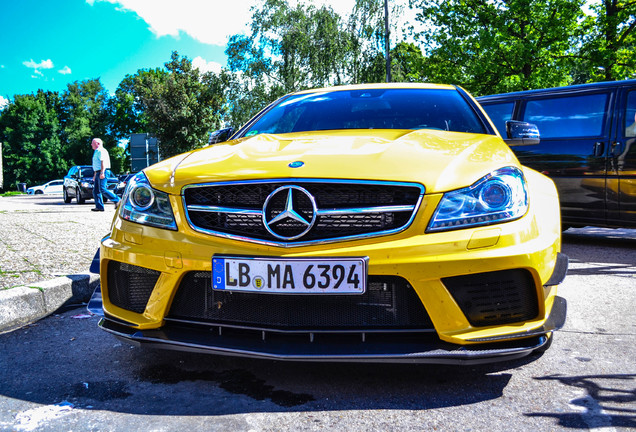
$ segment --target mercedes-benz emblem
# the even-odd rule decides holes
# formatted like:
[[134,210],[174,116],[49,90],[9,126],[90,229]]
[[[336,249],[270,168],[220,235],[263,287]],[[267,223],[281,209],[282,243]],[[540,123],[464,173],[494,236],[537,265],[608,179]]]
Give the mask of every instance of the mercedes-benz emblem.
[[317,216],[317,208],[314,197],[305,189],[299,186],[291,185],[279,187],[275,190],[267,197],[263,206],[262,216],[264,225],[268,232],[279,239],[286,240],[294,240],[303,236],[309,232],[315,223]]

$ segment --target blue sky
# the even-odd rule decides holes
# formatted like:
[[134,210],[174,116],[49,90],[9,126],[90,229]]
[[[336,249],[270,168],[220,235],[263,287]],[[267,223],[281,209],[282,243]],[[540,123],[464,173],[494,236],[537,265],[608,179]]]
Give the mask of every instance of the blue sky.
[[[189,35],[175,24],[172,28],[165,27],[161,20],[169,21],[170,7],[163,9],[164,17],[149,18],[151,25],[140,17],[136,11],[123,9],[121,5],[103,1],[87,2],[83,0],[20,0],[13,2],[3,1],[0,7],[0,89],[0,95],[6,99],[11,98],[16,94],[25,94],[35,92],[39,89],[63,91],[71,81],[99,78],[108,91],[113,92],[126,74],[134,74],[138,69],[160,67],[168,61],[173,50],[192,59],[199,57],[207,62],[214,62],[219,66],[225,64],[224,45],[225,36],[219,36],[216,44],[210,43],[213,39],[200,34]],[[244,31],[244,23],[238,22],[235,27],[237,33]],[[220,17],[209,16],[210,24]],[[158,8],[166,7],[154,1]],[[160,31],[174,33],[159,35]]]
[[[63,92],[70,82],[99,78],[108,91],[113,93],[126,74],[134,74],[140,69],[162,67],[168,61],[173,50],[191,59],[200,69],[217,71],[226,64],[225,45],[230,35],[247,32],[251,14],[249,8],[258,4],[258,0],[20,0],[14,1],[2,0],[0,13],[0,107],[15,95],[34,93],[39,89]],[[355,0],[313,0],[314,4],[326,3],[343,16],[351,10]]]

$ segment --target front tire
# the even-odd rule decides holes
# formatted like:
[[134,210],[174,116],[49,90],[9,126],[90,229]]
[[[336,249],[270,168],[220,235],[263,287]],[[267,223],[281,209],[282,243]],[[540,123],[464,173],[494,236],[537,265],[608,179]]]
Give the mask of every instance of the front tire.
[[68,196],[67,188],[64,187],[63,190],[63,197],[64,203],[68,204],[71,203],[71,198],[72,197]]
[[80,189],[78,187],[75,191],[76,195],[76,202],[79,206],[79,204],[84,204],[86,199],[82,198]]

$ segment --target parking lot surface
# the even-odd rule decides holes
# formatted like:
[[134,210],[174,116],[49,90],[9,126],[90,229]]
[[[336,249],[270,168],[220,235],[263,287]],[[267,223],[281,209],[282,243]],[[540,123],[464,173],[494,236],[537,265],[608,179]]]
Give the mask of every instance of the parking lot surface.
[[64,204],[61,195],[26,195],[6,197],[0,197],[0,261],[0,289],[26,285],[60,276],[74,274],[87,273],[94,255],[99,245],[99,240],[107,234],[115,211],[113,203],[107,203],[105,212],[91,212],[92,202],[88,200],[84,205]]
[[[517,361],[470,367],[418,365],[285,363],[136,348],[123,343],[96,328],[97,319],[81,307],[64,308],[46,318],[0,336],[0,430],[32,431],[85,430],[208,430],[273,431],[277,430],[418,431],[424,430],[495,431],[565,430],[628,431],[636,427],[636,230],[588,228],[567,230],[563,239],[563,250],[570,258],[570,272],[558,292],[569,302],[566,326],[556,334],[552,347],[544,355],[534,355]],[[100,238],[107,232],[114,210],[111,204],[105,213],[90,212],[91,205],[61,204],[61,197],[0,197],[0,248],[11,251],[11,258],[0,257],[1,278],[4,288],[62,274],[86,272]]]

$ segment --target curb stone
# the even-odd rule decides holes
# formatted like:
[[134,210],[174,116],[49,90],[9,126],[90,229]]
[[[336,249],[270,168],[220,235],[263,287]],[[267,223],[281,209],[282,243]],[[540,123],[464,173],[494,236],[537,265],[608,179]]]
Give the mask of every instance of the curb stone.
[[26,286],[22,286],[4,290],[0,290],[0,334],[15,330],[25,325],[32,323],[53,313],[65,304],[80,303],[87,303],[95,289],[99,284],[99,274],[86,273],[64,276]]

